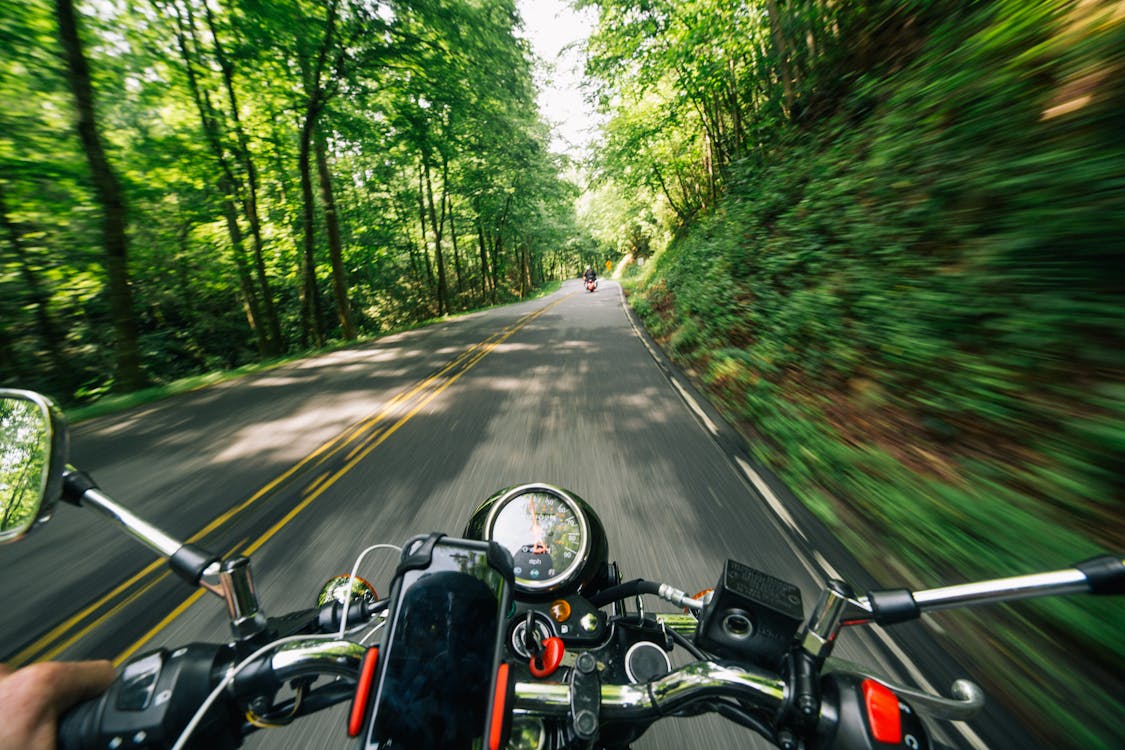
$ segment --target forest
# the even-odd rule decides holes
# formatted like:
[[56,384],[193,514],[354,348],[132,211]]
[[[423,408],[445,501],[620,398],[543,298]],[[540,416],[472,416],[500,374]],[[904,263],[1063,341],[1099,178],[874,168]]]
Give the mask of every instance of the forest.
[[[551,133],[536,104],[536,67],[513,0],[18,0],[0,18],[0,383],[38,389],[71,406],[184,378],[339,346],[453,313],[525,298],[549,280],[570,277],[592,259],[614,258],[634,310],[660,344],[741,430],[753,452],[885,583],[921,586],[1066,566],[1104,550],[1125,549],[1125,306],[1125,5],[1109,0],[572,0],[596,22],[584,49],[587,95],[606,120],[588,163],[575,163],[549,149]],[[1120,690],[1125,667],[1118,604],[1077,598],[933,620],[947,642],[1048,747],[1125,747]]]
[[[1054,568],[1125,546],[1125,340],[1125,13],[1120,3],[1010,0],[980,4],[942,0],[764,0],[760,2],[598,0],[598,28],[589,42],[587,73],[607,120],[592,188],[609,197],[587,214],[591,232],[629,258],[630,302],[663,347],[740,428],[748,445],[886,586],[908,579],[918,586]],[[1119,603],[1078,597],[935,619],[950,649],[994,681],[985,689],[1015,710],[1047,747],[1122,747],[1121,676],[1125,671]]]
[[46,391],[64,403],[80,403],[201,372],[263,361],[384,332],[457,311],[522,298],[546,279],[578,265],[573,218],[576,185],[563,179],[563,158],[546,150],[550,131],[537,112],[531,53],[518,31],[515,1],[423,0],[419,2],[130,0],[89,2],[23,0],[7,6],[0,20],[0,213],[3,237],[0,241],[0,370],[3,380]]

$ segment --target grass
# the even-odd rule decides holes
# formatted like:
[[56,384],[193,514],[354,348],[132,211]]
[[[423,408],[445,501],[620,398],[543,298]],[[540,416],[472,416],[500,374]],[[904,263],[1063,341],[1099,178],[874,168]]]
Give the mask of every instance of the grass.
[[[376,336],[362,336],[353,341],[333,341],[324,347],[242,366],[237,368],[194,375],[130,393],[109,395],[92,402],[66,409],[67,420],[71,424],[128,410],[133,408],[243,377],[277,368],[296,361],[362,345],[395,334],[427,327],[436,323],[454,320],[468,315],[503,306],[509,303],[485,306],[426,320],[380,333]],[[561,286],[561,281],[550,281],[534,291],[525,300],[533,300],[554,294]]]
[[[629,284],[631,304],[656,339],[745,434],[752,449],[877,573],[888,554],[925,585],[1061,568],[1104,550],[1125,550],[1125,471],[1121,459],[1125,441],[1125,308],[1121,304],[1125,271],[1125,148],[1117,130],[1125,89],[1106,85],[1083,107],[1058,118],[1043,115],[1082,71],[1118,69],[1122,23],[1061,43],[1037,6],[1019,16],[984,7],[930,29],[930,43],[911,64],[886,76],[857,81],[855,99],[828,119],[786,134],[771,161],[736,167],[720,209],[685,230]],[[1125,748],[1125,726],[1120,722],[1125,650],[1118,633],[1125,614],[1119,599],[1071,596],[943,619],[960,650],[1049,747]]]

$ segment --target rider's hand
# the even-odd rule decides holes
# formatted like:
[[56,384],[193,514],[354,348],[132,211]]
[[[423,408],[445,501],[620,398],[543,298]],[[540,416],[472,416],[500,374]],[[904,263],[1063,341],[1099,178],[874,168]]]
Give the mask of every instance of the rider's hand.
[[0,723],[0,750],[53,750],[56,746],[56,728],[61,714],[80,701],[97,696],[108,688],[114,678],[114,670],[109,661],[89,661],[85,662],[47,662],[34,664],[14,671],[0,663],[0,713],[4,717]]

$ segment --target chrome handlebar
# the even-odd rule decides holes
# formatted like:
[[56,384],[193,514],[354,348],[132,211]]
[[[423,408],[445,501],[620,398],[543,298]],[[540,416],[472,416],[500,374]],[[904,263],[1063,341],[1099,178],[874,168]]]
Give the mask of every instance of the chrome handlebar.
[[[601,716],[607,720],[636,720],[661,717],[699,701],[725,697],[749,703],[771,712],[779,711],[789,694],[784,680],[763,670],[709,661],[698,661],[686,665],[648,683],[601,685]],[[278,682],[327,674],[354,678],[358,676],[361,661],[368,647],[349,640],[310,638],[281,644],[267,659]],[[517,713],[548,717],[565,717],[571,709],[571,687],[563,682],[515,682],[513,708]]]
[[[720,663],[703,661],[690,663],[648,683],[619,685],[615,684],[601,684],[601,718],[607,720],[639,720],[660,718],[696,702],[725,697],[747,702],[771,712],[779,711],[787,696],[787,685],[778,677],[762,671]],[[567,715],[571,708],[570,686],[564,683],[516,682],[513,708],[517,714],[562,717]]]
[[[790,697],[790,688],[781,677],[763,670],[721,662],[695,661],[647,683],[629,684],[601,684],[600,689],[600,719],[604,721],[654,721],[697,703],[719,698],[732,699],[758,708],[771,715],[779,716]],[[368,647],[350,640],[310,638],[281,644],[267,659],[278,682],[326,674],[356,678]],[[966,720],[977,714],[983,706],[984,697],[979,687],[967,680],[958,680],[953,684],[949,698],[923,692],[895,682],[855,664],[833,659],[825,666],[872,678],[887,685],[923,713],[945,720]],[[571,686],[562,682],[515,682],[512,708],[515,714],[545,718],[566,718],[572,709]]]
[[278,682],[284,682],[303,677],[312,677],[328,674],[344,677],[358,678],[361,660],[369,647],[352,641],[340,639],[322,639],[310,638],[306,640],[292,641],[279,645],[270,658],[270,666]]
[[[790,697],[790,687],[781,677],[756,668],[699,660],[645,684],[601,684],[600,717],[607,720],[648,720],[671,714],[691,704],[717,698],[731,698],[778,715]],[[1078,568],[908,593],[915,612],[979,603],[1005,601],[1049,593],[1075,593],[1083,590],[1101,594],[1099,587],[1113,586],[1105,593],[1118,593],[1125,567],[1119,557],[1092,560],[1106,568],[1095,581],[1088,576],[1085,563]],[[310,638],[282,644],[267,658],[277,679],[282,682],[301,677],[328,674],[356,678],[367,646],[343,639]],[[871,597],[856,597],[840,582],[830,582],[800,635],[803,647],[823,664],[841,627],[874,620]],[[983,693],[969,681],[954,683],[952,699],[931,695],[876,677],[935,717],[962,720],[978,712],[983,704]],[[513,708],[517,713],[549,717],[566,717],[571,710],[571,687],[565,683],[539,682],[516,682]],[[657,616],[662,627],[691,637],[697,623],[693,615],[668,614]]]

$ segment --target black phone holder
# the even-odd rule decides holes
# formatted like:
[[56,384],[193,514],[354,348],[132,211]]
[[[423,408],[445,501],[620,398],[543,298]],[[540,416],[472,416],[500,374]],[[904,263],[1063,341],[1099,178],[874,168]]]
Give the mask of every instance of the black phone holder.
[[483,737],[485,748],[505,748],[510,717],[510,687],[502,660],[505,628],[513,582],[511,554],[495,543],[453,538],[436,533],[412,538],[406,544],[391,587],[388,617],[374,670],[360,746],[364,750],[418,750],[431,747],[468,750]]

